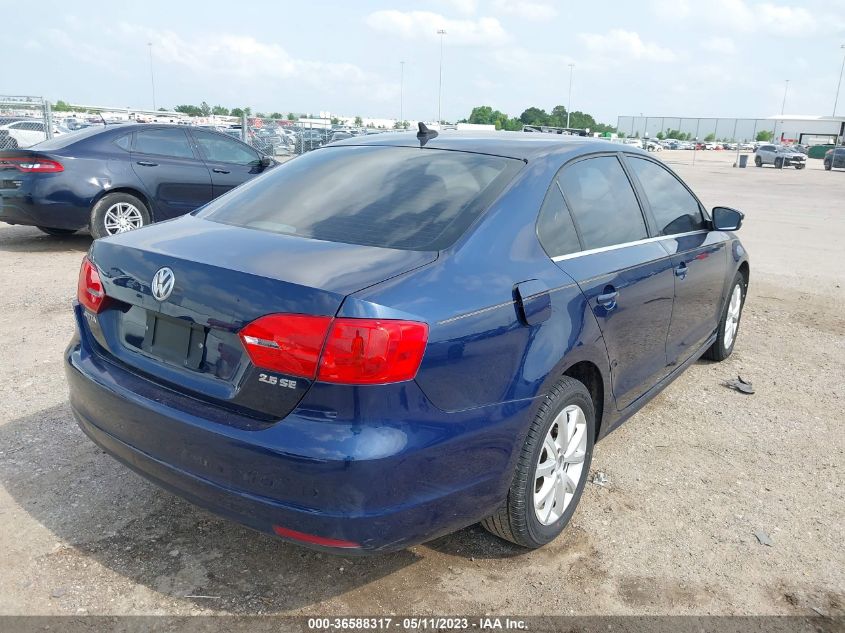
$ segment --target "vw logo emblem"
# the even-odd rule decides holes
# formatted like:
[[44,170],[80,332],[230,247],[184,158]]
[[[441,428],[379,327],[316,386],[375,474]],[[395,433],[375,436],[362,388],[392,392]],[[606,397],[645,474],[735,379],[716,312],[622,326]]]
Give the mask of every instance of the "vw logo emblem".
[[168,267],[161,267],[155,274],[152,279],[151,288],[152,294],[155,299],[159,301],[163,301],[167,299],[172,292],[175,281],[175,276],[172,270]]

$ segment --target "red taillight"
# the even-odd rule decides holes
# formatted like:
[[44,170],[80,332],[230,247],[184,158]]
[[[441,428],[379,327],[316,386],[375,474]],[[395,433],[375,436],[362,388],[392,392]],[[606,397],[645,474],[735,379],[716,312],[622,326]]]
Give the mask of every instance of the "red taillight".
[[288,538],[307,543],[328,547],[349,549],[354,548],[360,548],[359,544],[351,541],[317,536],[282,527],[274,524],[273,529],[276,534],[282,537]]
[[319,381],[350,384],[380,384],[410,380],[415,377],[423,356],[427,342],[428,328],[425,323],[394,320],[382,320],[339,318],[334,321],[323,352],[317,377]]
[[89,259],[85,257],[82,262],[79,274],[78,285],[78,293],[77,297],[80,304],[86,308],[96,313],[100,312],[105,306],[107,298],[97,269]]
[[348,384],[382,384],[413,379],[418,371],[427,344],[428,326],[424,323],[408,321],[326,317],[291,314],[278,314],[262,317],[246,326],[239,334],[252,361],[256,366],[290,375],[300,376],[325,382]]
[[277,314],[263,317],[249,324],[240,332],[240,336],[252,361],[256,366],[286,374],[306,377],[311,379],[315,377],[319,358],[332,317],[291,314]]
[[0,169],[7,168],[13,168],[25,173],[53,173],[62,172],[63,168],[62,164],[54,160],[38,157],[11,157],[7,158],[0,158]]

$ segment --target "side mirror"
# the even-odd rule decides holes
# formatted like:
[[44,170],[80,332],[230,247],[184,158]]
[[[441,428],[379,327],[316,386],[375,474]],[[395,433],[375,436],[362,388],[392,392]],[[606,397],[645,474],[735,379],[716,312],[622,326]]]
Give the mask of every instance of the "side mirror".
[[735,231],[740,229],[744,216],[742,212],[738,210],[726,207],[717,206],[712,209],[712,220],[714,230],[723,231]]
[[269,156],[263,155],[262,155],[260,160],[260,164],[262,168],[266,168],[270,166],[273,162],[273,161]]

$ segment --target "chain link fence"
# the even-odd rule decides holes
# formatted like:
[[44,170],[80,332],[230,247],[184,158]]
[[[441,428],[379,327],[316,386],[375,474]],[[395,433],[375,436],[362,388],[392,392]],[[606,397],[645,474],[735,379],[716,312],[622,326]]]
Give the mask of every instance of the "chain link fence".
[[52,137],[56,130],[52,120],[52,114],[49,102],[40,97],[5,95],[0,95],[0,150],[25,148]]

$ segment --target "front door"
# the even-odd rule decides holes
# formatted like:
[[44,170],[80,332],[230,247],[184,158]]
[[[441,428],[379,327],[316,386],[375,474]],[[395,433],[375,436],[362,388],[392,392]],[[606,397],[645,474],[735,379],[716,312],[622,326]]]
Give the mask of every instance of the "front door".
[[662,165],[645,157],[626,155],[626,161],[639,184],[658,233],[666,238],[660,242],[671,257],[674,279],[674,304],[666,347],[667,359],[671,365],[682,363],[695,353],[715,331],[719,320],[728,267],[727,234],[710,230],[710,222],[704,217],[700,203],[679,179]]
[[262,173],[261,156],[257,151],[245,144],[223,134],[202,130],[193,130],[192,133],[211,173],[214,198]]

